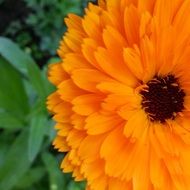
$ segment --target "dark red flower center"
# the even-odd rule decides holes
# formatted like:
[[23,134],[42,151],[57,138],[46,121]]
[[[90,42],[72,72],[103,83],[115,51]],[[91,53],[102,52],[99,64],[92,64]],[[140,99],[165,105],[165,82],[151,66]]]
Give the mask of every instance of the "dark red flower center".
[[159,77],[161,76],[156,76],[151,80],[147,83],[147,88],[144,88],[140,93],[142,96],[142,100],[141,104],[143,108],[148,115],[151,121],[157,121],[163,123],[168,119],[170,119],[174,120],[177,114],[177,113],[181,112],[184,108],[184,102],[185,92],[180,87],[177,78],[176,78],[172,75],[167,75],[169,76]]

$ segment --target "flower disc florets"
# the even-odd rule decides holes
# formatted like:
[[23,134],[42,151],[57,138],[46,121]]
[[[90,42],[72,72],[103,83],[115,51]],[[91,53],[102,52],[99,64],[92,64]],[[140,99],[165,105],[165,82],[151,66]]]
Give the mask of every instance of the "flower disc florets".
[[149,116],[151,121],[158,121],[162,123],[164,123],[167,119],[171,119],[174,120],[177,114],[177,113],[182,112],[183,108],[184,110],[184,104],[183,106],[185,94],[183,90],[180,87],[178,83],[176,78],[172,75],[170,75],[163,77],[159,77],[157,76],[155,77],[147,83],[147,88],[146,88],[140,92],[143,98],[142,105],[145,111]]

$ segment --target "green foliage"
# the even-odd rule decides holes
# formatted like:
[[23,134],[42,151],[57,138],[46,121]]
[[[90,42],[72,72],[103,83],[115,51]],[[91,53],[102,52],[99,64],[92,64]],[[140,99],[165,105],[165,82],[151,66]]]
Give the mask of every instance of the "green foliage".
[[83,183],[78,184],[70,181],[72,180],[68,175],[64,175],[59,169],[60,155],[52,152],[51,142],[55,134],[53,127],[53,123],[46,110],[46,98],[54,89],[47,81],[46,74],[47,66],[41,71],[33,59],[26,53],[21,50],[17,45],[7,38],[0,37],[0,90],[0,170],[0,189],[3,190],[60,190],[80,190],[84,189]]
[[[3,35],[11,38],[15,40],[22,48],[33,56],[37,60],[38,60],[40,65],[44,65],[45,61],[56,54],[56,50],[59,44],[61,37],[66,30],[66,27],[64,23],[64,19],[68,13],[74,13],[82,16],[84,7],[86,7],[89,0],[26,0],[20,1],[16,4],[14,0],[8,0],[1,4],[6,4],[15,14],[11,21],[4,31],[3,30]],[[12,4],[17,5],[16,8],[12,7]],[[17,15],[21,15],[21,18],[17,19]]]
[[70,175],[63,174],[59,168],[59,164],[63,158],[62,154],[59,154],[52,149],[51,143],[55,136],[55,131],[53,128],[54,123],[47,113],[46,106],[46,97],[55,89],[47,80],[47,63],[59,61],[55,56],[59,41],[66,30],[64,19],[68,13],[75,13],[81,16],[89,0],[0,0],[0,16],[4,22],[0,22],[0,34],[7,37],[0,37],[0,190],[85,190],[85,183],[75,183],[72,179]]
[[48,51],[52,56],[55,52],[55,50],[58,46],[59,40],[65,29],[65,27],[63,27],[63,19],[66,15],[69,12],[73,12],[79,14],[81,14],[80,4],[80,0],[68,0],[64,1],[54,0],[48,0],[44,1],[36,0],[25,0],[27,6],[31,8],[32,12],[31,12],[26,20],[26,23],[33,28],[36,35],[40,37],[40,42],[39,46],[41,51]]

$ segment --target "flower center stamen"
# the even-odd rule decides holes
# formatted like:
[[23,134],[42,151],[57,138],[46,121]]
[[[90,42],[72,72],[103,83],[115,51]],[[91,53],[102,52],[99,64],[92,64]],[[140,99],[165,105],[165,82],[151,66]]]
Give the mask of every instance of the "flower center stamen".
[[142,100],[141,104],[143,108],[149,117],[152,122],[158,121],[159,122],[164,123],[167,119],[171,119],[174,120],[177,114],[177,113],[181,112],[184,108],[184,100],[185,94],[183,90],[179,86],[177,78],[176,78],[172,75],[167,75],[169,76],[162,77],[156,76],[146,84],[147,86],[148,87],[140,91],[141,97],[142,95]]

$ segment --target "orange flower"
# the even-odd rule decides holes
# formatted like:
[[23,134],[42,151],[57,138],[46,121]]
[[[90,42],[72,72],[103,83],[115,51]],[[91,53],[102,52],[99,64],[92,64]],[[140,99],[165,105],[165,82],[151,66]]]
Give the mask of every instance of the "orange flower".
[[58,132],[53,145],[60,151],[67,153],[61,165],[64,172],[73,172],[74,180],[87,180],[87,190],[190,190],[190,75],[188,71],[190,58],[190,0],[109,0],[105,1],[100,0],[98,5],[90,4],[83,18],[71,14],[65,19],[68,29],[61,43],[58,52],[62,61],[51,66],[49,70],[49,78],[52,83],[57,86],[57,90],[48,99],[48,108],[54,115]]

